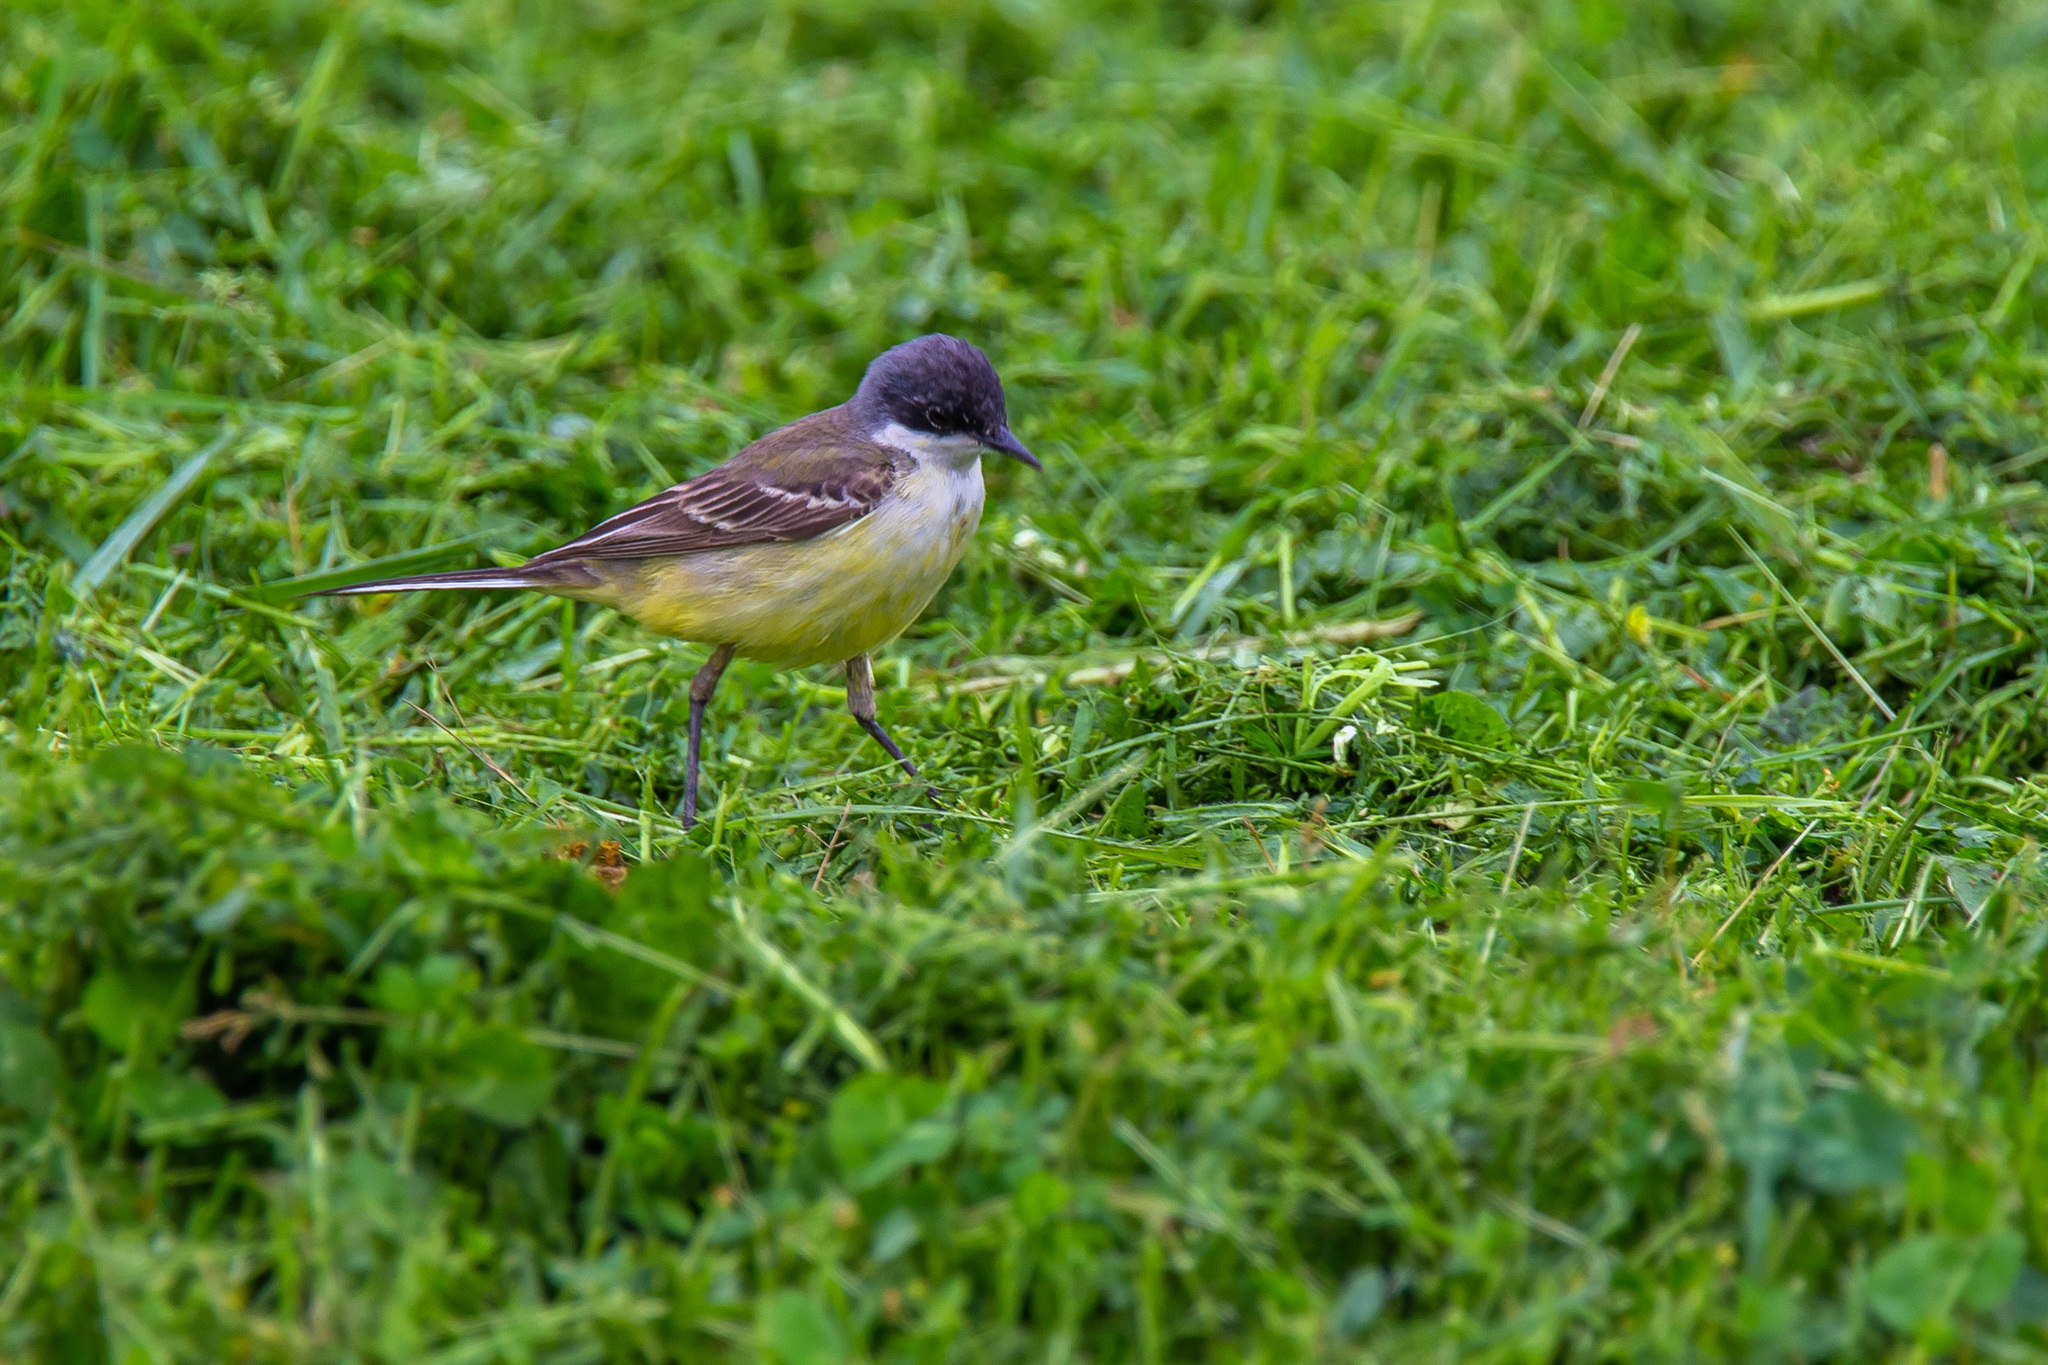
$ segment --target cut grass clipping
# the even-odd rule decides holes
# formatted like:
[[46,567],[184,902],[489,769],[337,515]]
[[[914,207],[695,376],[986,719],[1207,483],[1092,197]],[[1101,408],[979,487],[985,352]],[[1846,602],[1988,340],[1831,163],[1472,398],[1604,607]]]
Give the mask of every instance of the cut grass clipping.
[[[45,1362],[904,1361],[2038,1359],[2048,1348],[2048,1086],[2043,1076],[2048,583],[2047,370],[2048,32],[2029,8],[1887,0],[1845,5],[935,6],[27,1],[0,7],[0,726],[0,1359]],[[686,681],[701,655],[599,611],[516,595],[305,600],[301,588],[527,555],[847,392],[874,351],[928,329],[985,344],[1047,474],[997,468],[983,532],[940,602],[879,664],[884,718],[943,793],[936,807],[857,732],[832,677],[736,667],[712,712],[704,824],[677,828]]]

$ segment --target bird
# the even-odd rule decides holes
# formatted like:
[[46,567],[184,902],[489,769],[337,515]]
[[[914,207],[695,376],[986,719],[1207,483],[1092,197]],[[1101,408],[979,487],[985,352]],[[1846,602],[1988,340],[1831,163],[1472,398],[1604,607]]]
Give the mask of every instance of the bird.
[[1042,463],[1012,432],[1000,376],[979,347],[949,335],[931,333],[892,347],[872,360],[850,399],[766,433],[727,460],[599,523],[583,534],[516,566],[376,580],[327,589],[318,596],[485,589],[528,589],[610,607],[659,634],[712,647],[689,686],[688,734],[681,822],[686,831],[696,824],[704,715],[723,673],[736,655],[787,668],[836,663],[844,668],[848,711],[913,780],[919,771],[876,718],[871,655],[911,626],[958,565],[978,525],[986,498],[980,457],[992,451],[1042,471]]

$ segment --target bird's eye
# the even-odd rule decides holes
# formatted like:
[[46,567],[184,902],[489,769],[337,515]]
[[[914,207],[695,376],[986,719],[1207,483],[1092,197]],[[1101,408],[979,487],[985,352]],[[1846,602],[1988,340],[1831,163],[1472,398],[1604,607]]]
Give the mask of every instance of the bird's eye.
[[935,406],[926,408],[927,430],[938,431],[944,420],[944,412],[939,408]]

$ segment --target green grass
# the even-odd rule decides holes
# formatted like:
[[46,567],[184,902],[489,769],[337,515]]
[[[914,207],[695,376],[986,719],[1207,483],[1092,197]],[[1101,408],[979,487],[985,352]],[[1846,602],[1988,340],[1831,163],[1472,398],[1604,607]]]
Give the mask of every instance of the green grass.
[[[0,1359],[75,1362],[1109,1361],[2018,1360],[2048,1356],[2047,942],[2048,688],[2048,22],[2032,3],[1065,4],[303,3],[19,0],[0,9],[0,731]],[[941,328],[986,346],[1046,474],[997,467],[977,543],[928,617],[878,662],[882,716],[945,794],[933,808],[845,716],[837,677],[734,668],[708,726],[705,823],[678,828],[685,685],[701,654],[599,611],[507,595],[302,600],[303,580],[528,555],[846,392],[883,345]]]

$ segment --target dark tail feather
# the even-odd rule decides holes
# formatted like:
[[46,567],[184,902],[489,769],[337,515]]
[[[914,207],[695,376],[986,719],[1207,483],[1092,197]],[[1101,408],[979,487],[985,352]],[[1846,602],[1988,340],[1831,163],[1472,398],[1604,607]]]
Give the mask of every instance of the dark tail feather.
[[518,568],[446,572],[379,580],[319,590],[306,595],[353,595],[461,589],[513,588],[518,589],[549,589],[568,585],[561,582],[559,574]]

